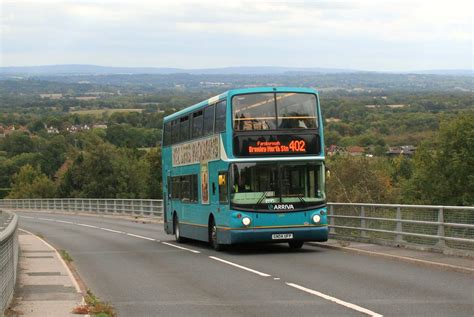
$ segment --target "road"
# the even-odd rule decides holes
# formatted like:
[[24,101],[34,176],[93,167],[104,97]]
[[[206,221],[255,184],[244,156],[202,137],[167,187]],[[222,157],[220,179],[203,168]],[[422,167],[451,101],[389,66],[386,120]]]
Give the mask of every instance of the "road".
[[56,248],[68,250],[85,284],[97,295],[114,306],[120,316],[324,316],[474,316],[474,276],[470,274],[448,271],[380,258],[327,249],[312,245],[305,245],[302,250],[290,250],[286,244],[276,245],[240,246],[224,252],[215,252],[206,243],[194,242],[178,245],[171,236],[164,234],[162,225],[137,223],[125,220],[95,217],[32,213],[20,213],[20,228],[41,235]]

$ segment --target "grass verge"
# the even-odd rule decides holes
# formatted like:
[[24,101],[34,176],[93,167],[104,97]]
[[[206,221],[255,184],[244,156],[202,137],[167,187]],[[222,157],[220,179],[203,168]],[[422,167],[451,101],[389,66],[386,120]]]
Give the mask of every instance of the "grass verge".
[[69,263],[73,261],[72,257],[69,254],[66,250],[61,249],[61,250],[58,251],[63,260],[67,263]]
[[85,304],[78,306],[71,311],[75,314],[89,314],[96,317],[117,317],[113,307],[109,304],[102,301],[95,295],[94,295],[89,289],[84,297]]

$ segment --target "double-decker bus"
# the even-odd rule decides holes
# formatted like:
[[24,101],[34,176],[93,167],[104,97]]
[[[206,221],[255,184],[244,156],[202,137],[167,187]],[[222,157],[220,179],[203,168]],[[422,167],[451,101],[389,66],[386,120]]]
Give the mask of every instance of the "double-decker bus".
[[327,214],[326,210],[323,126],[317,91],[307,88],[266,87],[231,90],[177,112],[164,118],[162,153],[164,226],[166,233],[175,235],[176,241],[181,242],[188,238],[209,242],[215,250],[219,250],[230,244],[261,242],[287,242],[291,248],[302,248],[304,241],[326,241],[328,237]]

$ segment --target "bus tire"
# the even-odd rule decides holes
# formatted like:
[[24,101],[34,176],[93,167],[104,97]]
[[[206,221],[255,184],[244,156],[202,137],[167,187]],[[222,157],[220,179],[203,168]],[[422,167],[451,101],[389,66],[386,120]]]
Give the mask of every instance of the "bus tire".
[[303,241],[291,241],[289,242],[288,243],[290,248],[293,249],[301,249],[304,243]]
[[178,215],[176,213],[173,218],[173,230],[176,242],[181,243],[182,243],[186,240],[181,236],[181,232]]
[[212,248],[217,251],[221,251],[225,248],[224,247],[223,245],[218,243],[217,234],[217,227],[214,218],[210,218],[212,219],[209,222],[209,242]]

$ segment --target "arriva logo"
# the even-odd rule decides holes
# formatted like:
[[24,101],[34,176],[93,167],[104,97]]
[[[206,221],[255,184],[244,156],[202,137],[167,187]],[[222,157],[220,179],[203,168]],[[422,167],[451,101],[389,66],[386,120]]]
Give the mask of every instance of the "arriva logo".
[[274,205],[269,205],[269,209],[274,210],[294,210],[294,205],[292,204],[276,204]]

